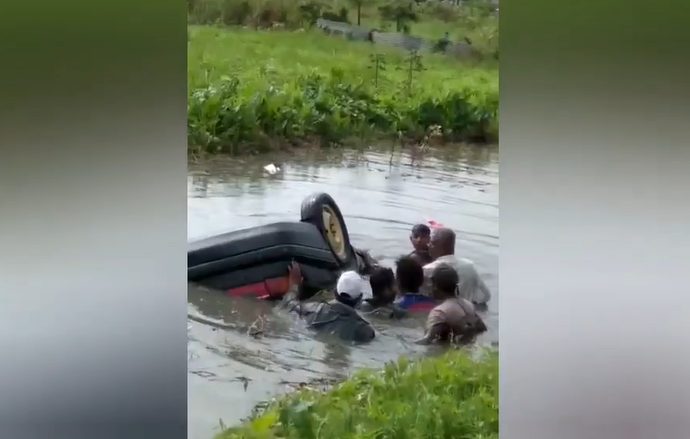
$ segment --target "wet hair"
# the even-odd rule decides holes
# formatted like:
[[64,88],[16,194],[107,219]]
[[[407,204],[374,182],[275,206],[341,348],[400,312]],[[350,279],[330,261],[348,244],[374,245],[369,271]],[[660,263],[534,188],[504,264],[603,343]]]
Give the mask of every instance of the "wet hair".
[[447,264],[441,264],[434,269],[431,278],[432,285],[435,290],[444,295],[450,297],[454,296],[456,291],[459,280],[459,277],[455,269],[451,266]]
[[424,281],[424,273],[422,265],[415,259],[409,256],[403,256],[396,261],[396,278],[401,292],[408,293],[417,293],[421,287]]
[[374,298],[380,297],[381,294],[388,288],[393,288],[395,281],[395,276],[392,269],[385,267],[375,267],[369,277],[370,283],[372,290],[372,294]]
[[412,237],[416,238],[419,237],[430,237],[431,233],[430,229],[427,225],[423,224],[416,224],[412,229],[411,233]]

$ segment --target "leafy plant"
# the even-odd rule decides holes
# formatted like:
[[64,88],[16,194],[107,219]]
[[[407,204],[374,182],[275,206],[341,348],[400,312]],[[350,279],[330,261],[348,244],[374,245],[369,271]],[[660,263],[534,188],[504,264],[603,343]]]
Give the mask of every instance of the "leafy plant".
[[433,437],[498,439],[498,355],[494,352],[485,352],[476,360],[466,352],[455,350],[439,357],[415,361],[404,358],[388,364],[380,371],[362,371],[325,393],[308,389],[303,390],[274,402],[264,413],[255,417],[243,426],[230,429],[219,434],[218,439],[273,438],[309,438],[324,437],[345,438],[428,438]]
[[386,64],[384,55],[380,53],[370,54],[370,64],[369,68],[374,70],[374,87],[378,89],[378,85],[380,73],[386,70]]
[[409,54],[404,60],[406,65],[405,68],[407,75],[406,87],[408,95],[411,95],[413,90],[413,85],[414,73],[425,71],[425,67],[422,63],[422,58],[418,51],[414,50],[409,52]]

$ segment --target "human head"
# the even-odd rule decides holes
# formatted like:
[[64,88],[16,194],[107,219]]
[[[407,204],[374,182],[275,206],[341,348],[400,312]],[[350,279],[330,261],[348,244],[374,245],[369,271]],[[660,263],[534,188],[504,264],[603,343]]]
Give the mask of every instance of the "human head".
[[447,264],[441,264],[435,268],[431,276],[431,281],[434,295],[440,299],[450,298],[451,297],[456,297],[457,285],[459,281],[459,277],[455,269],[451,266]]
[[410,240],[413,246],[416,251],[427,252],[431,233],[430,229],[427,225],[423,224],[416,224],[412,229],[410,237]]
[[354,307],[358,304],[361,299],[364,292],[369,288],[368,283],[361,275],[354,271],[347,271],[342,273],[337,282],[336,289],[336,299],[343,304]]
[[403,256],[396,262],[396,277],[400,291],[406,293],[418,293],[424,281],[424,273],[422,265],[414,258],[407,256]]
[[440,257],[454,254],[455,250],[455,245],[456,235],[451,229],[443,227],[433,230],[429,244],[429,248],[430,256],[434,259]]
[[393,301],[396,295],[395,282],[395,276],[392,269],[385,267],[376,267],[369,277],[373,298],[382,303],[389,303]]

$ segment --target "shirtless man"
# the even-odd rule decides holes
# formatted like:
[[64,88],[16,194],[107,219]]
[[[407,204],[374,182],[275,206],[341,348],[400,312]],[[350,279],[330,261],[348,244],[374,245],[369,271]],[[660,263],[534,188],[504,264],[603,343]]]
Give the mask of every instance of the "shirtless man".
[[429,227],[424,224],[417,224],[412,229],[410,237],[410,242],[412,243],[414,250],[409,256],[419,262],[422,266],[432,262],[432,258],[429,252],[429,246],[431,231]]

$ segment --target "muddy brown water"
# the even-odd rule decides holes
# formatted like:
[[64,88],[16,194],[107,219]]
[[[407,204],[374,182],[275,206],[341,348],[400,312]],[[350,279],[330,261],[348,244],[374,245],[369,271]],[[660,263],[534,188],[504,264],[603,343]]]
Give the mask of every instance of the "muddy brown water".
[[[327,192],[334,198],[343,213],[353,245],[367,249],[384,264],[392,266],[395,258],[410,251],[409,230],[416,223],[431,219],[453,228],[458,234],[456,254],[474,260],[480,274],[492,291],[492,299],[484,316],[490,329],[477,343],[498,345],[498,153],[496,148],[460,146],[420,155],[396,151],[358,151],[304,152],[191,164],[188,177],[188,239],[193,240],[232,230],[280,221],[298,221],[301,201],[312,192]],[[232,299],[190,284],[188,300],[188,438],[209,439],[218,432],[221,424],[234,425],[250,415],[254,407],[303,383],[322,385],[342,379],[359,368],[377,368],[401,355],[416,356],[433,354],[438,348],[417,346],[412,342],[422,334],[423,317],[395,323],[372,320],[378,336],[370,345],[356,347],[310,333],[299,320],[270,304],[249,299]],[[275,175],[268,175],[262,168],[271,162],[281,168]]]

